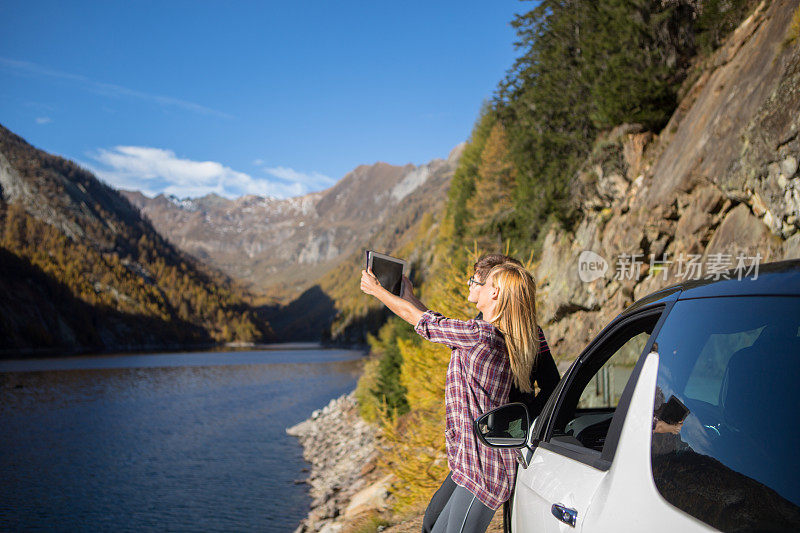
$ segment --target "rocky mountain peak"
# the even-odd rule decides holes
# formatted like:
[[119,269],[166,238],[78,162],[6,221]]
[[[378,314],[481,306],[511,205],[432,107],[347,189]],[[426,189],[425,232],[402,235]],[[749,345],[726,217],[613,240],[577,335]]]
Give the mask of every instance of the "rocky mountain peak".
[[358,254],[377,228],[393,217],[401,217],[411,209],[415,218],[444,198],[444,189],[455,169],[461,149],[457,146],[446,160],[437,159],[421,166],[410,164],[399,166],[381,162],[358,166],[327,190],[287,199],[277,199],[250,195],[230,200],[212,194],[196,199],[170,199],[160,195],[151,199],[135,191],[122,191],[166,238],[182,249],[260,291],[273,292],[276,288],[286,295],[296,295],[345,258]]

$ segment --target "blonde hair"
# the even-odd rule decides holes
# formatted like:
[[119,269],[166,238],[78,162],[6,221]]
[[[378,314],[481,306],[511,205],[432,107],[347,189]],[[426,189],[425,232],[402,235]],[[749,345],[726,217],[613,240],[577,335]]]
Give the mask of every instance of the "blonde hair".
[[533,392],[530,375],[537,362],[537,357],[539,350],[539,337],[535,303],[536,285],[532,275],[522,266],[507,262],[493,267],[487,277],[486,282],[499,289],[499,294],[492,323],[500,330],[506,340],[514,382],[522,392]]

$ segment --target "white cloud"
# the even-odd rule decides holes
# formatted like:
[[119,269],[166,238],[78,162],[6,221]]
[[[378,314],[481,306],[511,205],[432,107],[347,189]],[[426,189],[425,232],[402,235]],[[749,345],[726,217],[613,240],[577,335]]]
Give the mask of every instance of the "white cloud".
[[305,186],[309,190],[320,190],[331,186],[336,182],[331,178],[318,172],[304,173],[295,170],[291,168],[279,166],[280,167],[265,168],[264,171],[270,175],[286,182],[300,183]]
[[213,161],[196,161],[179,157],[171,150],[137,146],[117,146],[111,149],[100,149],[88,155],[96,162],[83,165],[111,185],[119,189],[138,190],[151,197],[161,193],[182,198],[203,196],[211,192],[230,199],[249,194],[282,198],[298,196],[319,188],[313,184],[330,179],[320,173],[303,174],[287,168],[279,167],[281,175],[271,173],[277,180],[250,176]]
[[261,166],[265,163],[264,160],[260,159],[256,159],[253,161],[253,165],[256,166]]
[[39,125],[46,124],[52,122],[52,119],[48,117],[37,117],[35,120],[37,124],[41,124]]

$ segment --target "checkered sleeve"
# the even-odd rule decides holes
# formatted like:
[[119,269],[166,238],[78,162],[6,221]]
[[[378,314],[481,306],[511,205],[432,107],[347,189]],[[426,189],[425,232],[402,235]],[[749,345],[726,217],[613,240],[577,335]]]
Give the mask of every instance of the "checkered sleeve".
[[453,349],[469,349],[481,341],[484,331],[478,322],[474,320],[465,321],[447,318],[440,314],[429,310],[424,313],[415,327],[415,331],[424,338],[433,342],[443,344]]

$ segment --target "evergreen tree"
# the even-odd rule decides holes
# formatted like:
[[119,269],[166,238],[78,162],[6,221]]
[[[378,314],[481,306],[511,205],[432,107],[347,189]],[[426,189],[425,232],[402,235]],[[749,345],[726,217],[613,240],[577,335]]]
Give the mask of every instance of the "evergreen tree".
[[656,130],[665,124],[677,104],[676,95],[678,87],[675,77],[680,72],[686,57],[693,51],[693,40],[682,36],[678,29],[683,22],[691,17],[691,6],[680,2],[665,3],[659,0],[606,0],[595,4],[590,12],[594,28],[586,36],[587,71],[593,81],[591,86],[592,118],[597,129],[608,129],[623,123],[638,123],[651,130]]
[[[493,127],[497,120],[497,115],[488,104],[484,104],[468,141],[460,158],[450,186],[445,212],[445,218],[452,226],[452,235],[463,235],[469,222],[467,203],[474,193],[482,153],[486,142]],[[464,244],[459,241],[458,245]]]
[[518,16],[512,24],[516,28],[519,39],[517,46],[525,51],[499,88],[497,106],[509,136],[511,157],[518,171],[517,186],[514,192],[519,231],[514,239],[519,243],[535,240],[549,216],[554,216],[567,226],[575,216],[569,205],[569,180],[582,156],[588,152],[596,130],[591,121],[591,80],[586,77],[584,46],[586,32],[591,31],[590,16],[592,2],[580,0],[564,1],[542,1],[530,12]]
[[402,338],[410,339],[414,335],[407,323],[396,317],[391,317],[380,329],[377,337],[370,337],[369,341],[372,348],[379,355],[374,384],[370,391],[376,403],[381,406],[388,416],[401,415],[408,411],[408,404],[406,400],[406,389],[401,382],[400,373],[402,358],[398,340]]

